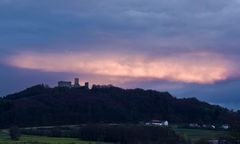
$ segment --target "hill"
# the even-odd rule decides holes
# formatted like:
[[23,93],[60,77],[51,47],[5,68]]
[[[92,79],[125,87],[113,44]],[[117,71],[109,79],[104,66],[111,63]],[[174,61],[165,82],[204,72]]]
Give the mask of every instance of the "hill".
[[27,126],[60,125],[87,123],[137,123],[141,121],[148,121],[153,119],[166,120],[170,121],[172,123],[190,123],[220,124],[227,123],[231,118],[237,114],[219,106],[215,106],[198,100],[195,98],[178,99],[172,96],[167,92],[160,92],[151,90],[133,89],[123,89],[111,86],[107,87],[95,87],[91,89],[71,88],[50,88],[43,85],[37,85],[15,94],[9,95],[0,99],[0,127],[3,128],[8,127],[14,124],[21,126]]

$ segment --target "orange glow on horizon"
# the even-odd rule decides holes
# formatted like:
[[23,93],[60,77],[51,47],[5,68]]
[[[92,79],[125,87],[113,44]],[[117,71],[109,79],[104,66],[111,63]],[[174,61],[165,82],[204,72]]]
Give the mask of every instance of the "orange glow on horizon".
[[49,53],[45,54],[31,53],[25,53],[17,55],[11,57],[8,64],[15,67],[29,69],[38,70],[48,72],[56,72],[79,73],[85,73],[97,75],[102,75],[114,77],[144,78],[163,80],[178,82],[191,83],[206,84],[210,84],[228,79],[229,75],[232,73],[231,62],[216,54],[208,53],[194,53],[180,54],[172,56],[156,57],[153,58],[144,56],[134,56],[136,55],[128,56],[119,54],[119,55],[110,54],[106,55],[84,53],[62,54]]

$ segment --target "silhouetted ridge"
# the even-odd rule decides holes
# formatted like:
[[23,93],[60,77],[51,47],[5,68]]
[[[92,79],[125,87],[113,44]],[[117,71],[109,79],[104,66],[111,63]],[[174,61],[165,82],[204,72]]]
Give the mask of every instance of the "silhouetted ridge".
[[26,89],[20,92],[6,96],[6,97],[3,98],[8,99],[12,99],[12,100],[21,98],[26,97],[34,96],[40,94],[48,92],[49,89],[48,86],[41,84],[37,85],[36,85]]
[[50,88],[44,85],[37,85],[18,93],[6,96],[0,100],[0,127],[7,127],[14,124],[22,126],[58,125],[88,123],[137,123],[141,121],[147,121],[155,119],[163,120],[167,120],[171,123],[193,123],[193,122],[209,124],[220,124],[227,123],[230,118],[237,114],[226,109],[203,102],[200,101],[195,98],[190,98],[178,99],[172,96],[167,92],[160,92],[152,90],[134,89],[124,89],[116,87],[110,85],[106,86],[95,86],[91,89],[77,88],[62,88],[58,87],[54,88]]

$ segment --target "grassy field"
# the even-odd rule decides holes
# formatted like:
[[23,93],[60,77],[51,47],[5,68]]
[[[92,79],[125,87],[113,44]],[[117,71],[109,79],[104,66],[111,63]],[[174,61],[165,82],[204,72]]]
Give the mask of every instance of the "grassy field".
[[0,132],[0,144],[97,144],[94,142],[89,142],[81,141],[77,139],[71,138],[56,138],[50,137],[34,136],[29,136],[23,135],[20,139],[19,141],[13,141],[11,140],[6,132]]
[[[71,138],[56,138],[52,137],[36,136],[29,136],[25,135],[21,136],[20,140],[18,141],[13,141],[11,140],[6,132],[7,131],[0,131],[0,144],[97,144],[96,142],[92,142],[80,141],[79,139]],[[228,132],[224,131],[205,130],[199,129],[188,129],[173,127],[173,128],[178,134],[183,136],[188,139],[189,139],[193,142],[195,142],[199,140],[200,139],[209,139],[207,140],[215,139],[219,138],[219,137],[228,135]]]
[[197,129],[190,129],[178,128],[174,128],[175,132],[191,140],[193,141],[191,142],[195,142],[200,139],[206,139],[211,140],[216,139],[222,136],[227,136],[228,134],[228,132],[224,131],[207,130]]

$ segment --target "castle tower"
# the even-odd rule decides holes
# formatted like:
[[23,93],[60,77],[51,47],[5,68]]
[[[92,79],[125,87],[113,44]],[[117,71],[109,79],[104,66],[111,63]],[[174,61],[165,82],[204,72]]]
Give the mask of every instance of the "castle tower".
[[89,82],[85,82],[85,89],[89,89]]
[[80,87],[79,80],[79,78],[75,78],[74,81],[74,87]]

